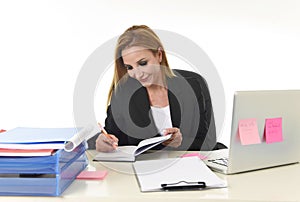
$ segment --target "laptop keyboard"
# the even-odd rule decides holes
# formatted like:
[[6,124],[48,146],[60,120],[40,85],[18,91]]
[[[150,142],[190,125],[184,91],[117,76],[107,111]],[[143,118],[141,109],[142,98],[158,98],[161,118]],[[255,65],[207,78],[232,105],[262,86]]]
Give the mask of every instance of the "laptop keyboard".
[[220,158],[216,159],[212,159],[208,160],[209,162],[217,164],[223,166],[228,167],[228,158]]

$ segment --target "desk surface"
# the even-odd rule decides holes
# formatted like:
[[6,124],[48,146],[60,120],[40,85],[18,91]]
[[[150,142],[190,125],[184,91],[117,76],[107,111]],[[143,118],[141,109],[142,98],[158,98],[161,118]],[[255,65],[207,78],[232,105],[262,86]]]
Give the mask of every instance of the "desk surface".
[[[109,162],[92,162],[91,160],[87,170],[108,170],[108,174],[104,180],[75,180],[65,191],[61,197],[10,197],[2,196],[0,199],[7,202],[14,201],[65,201],[81,201],[91,202],[116,201],[129,202],[138,201],[140,202],[149,201],[153,202],[157,199],[172,200],[172,202],[191,201],[254,201],[300,201],[300,193],[299,189],[300,175],[300,164],[295,164],[267,169],[232,175],[225,175],[217,173],[218,176],[227,181],[229,187],[225,188],[196,191],[168,192],[155,192],[141,193],[137,181],[133,174],[133,169],[131,163]],[[94,156],[95,151],[86,151],[90,159]],[[168,157],[174,157],[175,153],[165,153],[161,156]]]

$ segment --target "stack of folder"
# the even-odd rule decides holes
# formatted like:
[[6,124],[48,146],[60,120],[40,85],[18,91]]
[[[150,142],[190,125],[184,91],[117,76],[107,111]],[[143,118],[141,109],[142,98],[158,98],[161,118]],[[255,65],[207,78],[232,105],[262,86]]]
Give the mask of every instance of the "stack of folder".
[[8,149],[3,149],[3,153],[0,157],[0,195],[13,196],[60,196],[66,188],[74,181],[79,173],[87,167],[88,161],[85,153],[86,147],[84,141],[75,148],[71,151],[67,151],[63,149],[54,149],[48,154],[38,155],[26,153],[26,149],[22,149],[26,154],[24,155],[18,151],[13,151],[9,153],[11,155],[6,155]]
[[82,144],[71,152],[67,152],[61,149],[56,151],[53,155],[47,156],[17,157],[0,157],[0,195],[19,195],[26,196],[24,195],[39,196],[58,196],[74,181],[76,177],[87,165],[87,158],[85,154],[85,146]]

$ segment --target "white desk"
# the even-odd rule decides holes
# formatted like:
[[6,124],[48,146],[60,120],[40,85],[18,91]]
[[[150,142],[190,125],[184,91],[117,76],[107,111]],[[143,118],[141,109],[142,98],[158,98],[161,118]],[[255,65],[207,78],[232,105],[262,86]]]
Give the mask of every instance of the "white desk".
[[[4,196],[0,197],[1,201],[9,202],[14,201],[26,201],[30,202],[41,201],[63,201],[100,202],[109,201],[132,202],[137,201],[141,202],[148,201],[155,202],[164,200],[168,200],[173,202],[192,201],[207,201],[211,202],[216,201],[283,201],[300,201],[300,193],[299,189],[300,179],[300,165],[296,164],[240,174],[230,175],[217,174],[223,179],[228,181],[228,188],[194,191],[168,192],[157,192],[141,193],[137,181],[134,175],[127,173],[133,173],[132,165],[129,163],[119,163],[113,162],[104,164],[99,162],[94,162],[90,161],[89,170],[108,170],[109,173],[103,181],[83,180],[75,180],[60,197],[10,197]],[[95,154],[95,151],[87,151],[90,158]],[[167,156],[172,157],[177,154],[172,153]],[[122,172],[115,171],[122,170]]]

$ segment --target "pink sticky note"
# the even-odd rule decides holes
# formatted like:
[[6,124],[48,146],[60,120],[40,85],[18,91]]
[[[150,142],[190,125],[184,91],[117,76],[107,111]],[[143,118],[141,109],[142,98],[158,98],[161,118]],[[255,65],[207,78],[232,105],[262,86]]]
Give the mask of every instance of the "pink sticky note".
[[270,118],[265,120],[265,127],[264,134],[266,139],[266,143],[270,143],[279,142],[283,141],[282,130],[282,118]]
[[242,145],[257,144],[261,143],[258,131],[258,128],[256,119],[242,119],[244,120],[239,120],[238,129],[238,134],[240,138]]
[[203,155],[199,154],[201,153],[193,152],[195,153],[190,153],[182,155],[181,157],[183,158],[187,157],[191,157],[195,156],[200,158],[202,160],[206,159],[207,157]]
[[92,180],[102,180],[106,177],[107,173],[107,171],[83,171],[75,178],[77,179]]

